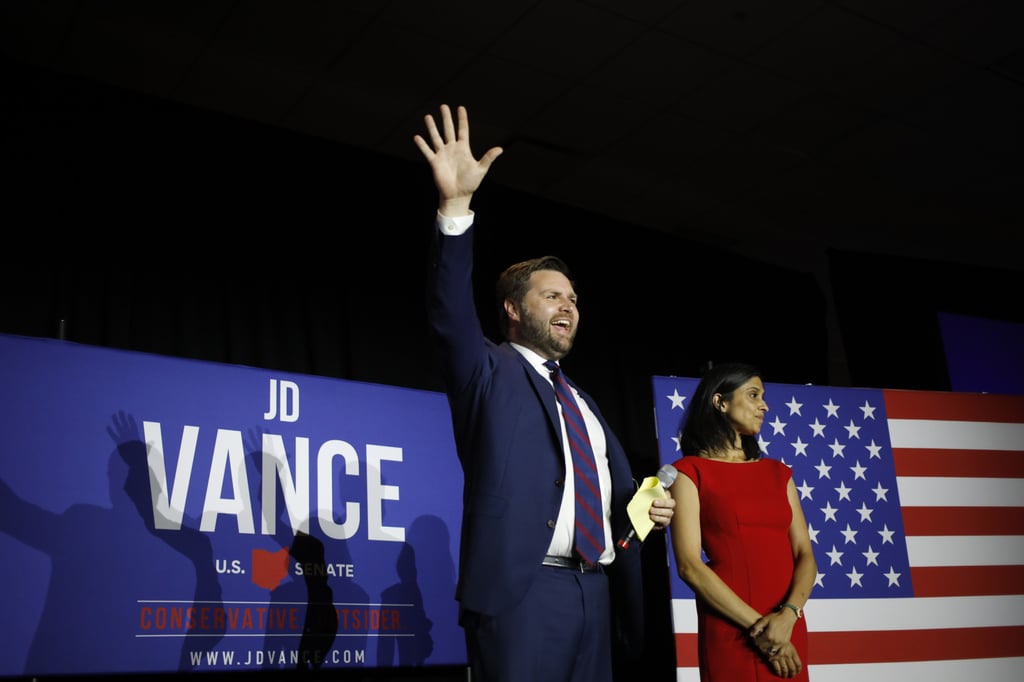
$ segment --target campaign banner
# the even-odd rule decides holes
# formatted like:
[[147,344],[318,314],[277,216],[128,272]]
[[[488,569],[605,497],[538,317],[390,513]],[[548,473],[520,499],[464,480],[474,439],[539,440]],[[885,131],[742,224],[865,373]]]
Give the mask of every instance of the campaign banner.
[[0,622],[0,676],[22,676],[315,669],[466,664],[466,653],[454,599],[462,482],[446,398],[439,393],[95,347],[56,340],[0,335],[0,396],[4,417],[0,475],[0,590],[6,615]]
[[[933,682],[956,682],[966,679],[1013,682],[1024,679],[1024,396],[783,384],[765,383],[765,400],[770,407],[758,437],[762,454],[789,465],[806,520],[817,565],[817,576],[804,612],[809,633],[808,670],[811,679],[821,682],[929,680]],[[682,456],[678,436],[698,378],[653,377],[660,462],[667,465]],[[680,579],[670,544],[671,594],[678,682],[697,682],[699,676],[695,593]]]

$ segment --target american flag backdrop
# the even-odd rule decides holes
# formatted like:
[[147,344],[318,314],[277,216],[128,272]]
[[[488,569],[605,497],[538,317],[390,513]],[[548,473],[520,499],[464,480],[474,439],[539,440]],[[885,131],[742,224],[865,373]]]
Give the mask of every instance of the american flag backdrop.
[[[790,465],[812,538],[819,574],[806,610],[810,639],[807,665],[812,682],[902,682],[906,680],[1024,682],[1024,396],[845,388],[767,383],[765,398],[770,408],[759,437],[764,454]],[[680,457],[678,438],[681,419],[698,380],[694,378],[654,377],[653,383],[660,461],[667,464]],[[698,682],[694,594],[678,577],[669,542],[672,611],[676,642],[677,681]]]

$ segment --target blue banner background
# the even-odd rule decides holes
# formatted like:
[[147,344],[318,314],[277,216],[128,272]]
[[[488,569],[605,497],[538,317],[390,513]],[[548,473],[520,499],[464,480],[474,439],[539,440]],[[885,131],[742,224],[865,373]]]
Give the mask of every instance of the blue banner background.
[[[255,557],[281,558],[294,536],[275,473],[277,533],[263,533],[262,473],[263,433],[280,436],[292,478],[299,475],[295,457],[308,445],[308,508],[292,512],[310,519],[309,536],[321,542],[340,628],[323,661],[323,668],[464,664],[465,652],[454,596],[462,481],[445,396],[437,393],[107,349],[45,339],[0,335],[5,444],[0,471],[0,588],[8,615],[0,625],[4,654],[0,659],[0,676],[293,668],[309,592],[294,558],[287,558],[287,572],[272,590],[254,583]],[[174,502],[185,491],[180,528],[156,528],[151,477]],[[179,474],[178,460],[193,449],[185,435],[195,432],[194,461]],[[164,459],[164,477],[152,470],[153,457]],[[171,613],[185,614],[182,624],[159,619]],[[204,510],[213,529],[201,529]]]

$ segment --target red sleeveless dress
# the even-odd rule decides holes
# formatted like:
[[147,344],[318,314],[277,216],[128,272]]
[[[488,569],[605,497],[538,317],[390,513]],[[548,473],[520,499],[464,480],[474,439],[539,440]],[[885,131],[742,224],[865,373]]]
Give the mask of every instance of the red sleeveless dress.
[[[772,611],[785,600],[790,586],[794,565],[788,530],[792,517],[786,491],[791,474],[790,468],[776,460],[766,458],[751,462],[732,462],[689,456],[675,461],[675,467],[694,482],[699,494],[702,545],[710,568],[741,598],[762,614]],[[746,631],[706,607],[697,597],[699,674],[702,682],[779,682],[779,678],[751,643]],[[808,681],[808,638],[805,618],[795,623],[791,639],[803,663],[801,674],[788,680]]]

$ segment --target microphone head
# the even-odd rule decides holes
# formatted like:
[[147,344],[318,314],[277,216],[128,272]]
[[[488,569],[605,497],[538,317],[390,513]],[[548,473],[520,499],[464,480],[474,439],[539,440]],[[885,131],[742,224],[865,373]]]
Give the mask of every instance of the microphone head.
[[665,464],[657,471],[657,477],[659,481],[664,488],[669,488],[673,483],[678,473],[678,471],[673,464]]

